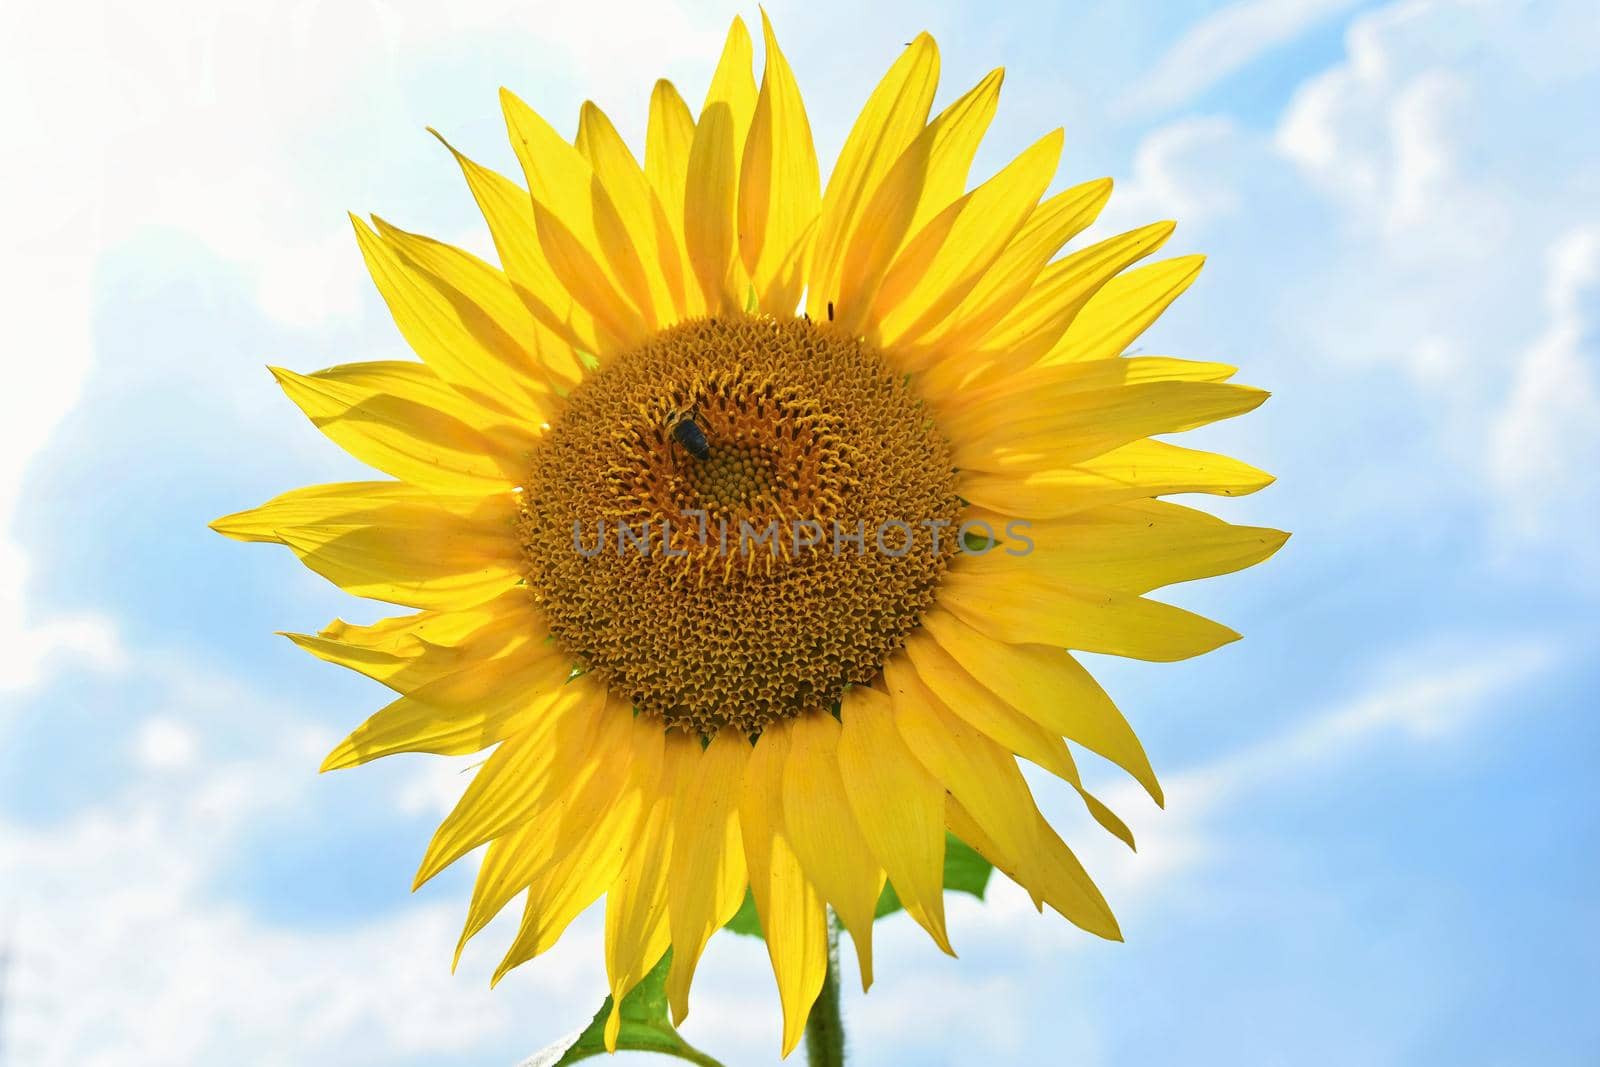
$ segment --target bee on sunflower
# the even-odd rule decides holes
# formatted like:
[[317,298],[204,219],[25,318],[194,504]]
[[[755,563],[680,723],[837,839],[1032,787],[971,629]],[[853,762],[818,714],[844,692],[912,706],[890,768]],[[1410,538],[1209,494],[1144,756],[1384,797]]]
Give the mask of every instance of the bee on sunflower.
[[1199,655],[1239,636],[1225,627],[1145,595],[1157,587],[1237,570],[1272,555],[1287,535],[1225,522],[1160,497],[1255,492],[1272,478],[1237,460],[1152,439],[1253,410],[1267,394],[1232,382],[1233,366],[1124,352],[1199,273],[1195,255],[1128,269],[1163,246],[1174,225],[1158,222],[1061,255],[1108,202],[1109,179],[1050,194],[1063,138],[1056,129],[969,189],[971,163],[999,102],[998,70],[930,118],[940,55],[926,33],[911,43],[869,97],[823,187],[800,89],[763,15],[766,62],[757,86],[749,33],[736,19],[698,115],[666,80],[654,87],[642,165],[599,108],[585,103],[572,143],[509,91],[501,99],[525,187],[451,150],[490,229],[500,266],[380,220],[354,222],[361,253],[405,340],[420,358],[273,373],[289,396],[333,442],[391,479],[302,488],[212,524],[230,538],[286,544],[306,566],[353,594],[403,606],[413,613],[290,637],[313,655],[373,677],[399,694],[326,757],[329,771],[399,752],[490,753],[427,849],[416,882],[483,848],[461,945],[519,896],[523,921],[495,977],[549,949],[581,911],[605,897],[606,1048],[616,1048],[623,998],[670,952],[664,996],[679,1021],[706,941],[752,897],[783,1005],[782,1053],[795,1048],[830,970],[830,908],[854,942],[863,988],[872,982],[872,925],[885,883],[943,951],[951,952],[942,894],[947,842],[961,842],[1070,921],[1107,939],[1121,936],[1103,896],[1036,805],[1019,757],[1065,780],[1103,827],[1132,843],[1124,823],[1084,787],[1069,743],[1115,762],[1160,802],[1161,790],[1137,736],[1073,651],[1167,661]]

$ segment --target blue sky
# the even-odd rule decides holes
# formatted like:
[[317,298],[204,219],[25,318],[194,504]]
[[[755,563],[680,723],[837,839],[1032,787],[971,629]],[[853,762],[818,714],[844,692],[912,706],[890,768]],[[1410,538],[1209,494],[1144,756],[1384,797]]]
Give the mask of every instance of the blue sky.
[[[1599,870],[1600,538],[1600,29],[1588,4],[1271,0],[1153,5],[861,5],[812,0],[769,6],[829,157],[875,78],[920,28],[941,41],[946,99],[1003,63],[1006,93],[978,169],[992,170],[1048,128],[1067,127],[1061,186],[1108,173],[1118,187],[1098,234],[1169,216],[1181,223],[1167,251],[1210,255],[1202,279],[1141,344],[1145,351],[1232,362],[1275,397],[1257,414],[1198,436],[1280,475],[1268,492],[1215,505],[1227,516],[1296,532],[1275,560],[1246,574],[1170,591],[1170,599],[1228,622],[1247,639],[1189,664],[1093,663],[1138,728],[1168,789],[1166,812],[1102,776],[1141,843],[1130,856],[1041,789],[1118,912],[1128,942],[1105,945],[1033,910],[1011,885],[952,907],[953,962],[901,916],[879,926],[879,985],[846,1004],[859,1065],[1005,1063],[1577,1064],[1600,1055]],[[510,1064],[587,1019],[603,993],[597,915],[585,916],[556,951],[487,991],[503,926],[484,933],[454,978],[447,965],[469,884],[465,871],[406,892],[431,828],[462,786],[465,762],[407,758],[318,778],[321,752],[383,700],[377,688],[307,658],[271,633],[380,613],[343,597],[281,552],[223,542],[204,522],[298,484],[360,475],[281,398],[264,369],[396,356],[402,344],[363,275],[343,212],[355,208],[480,249],[488,245],[456,169],[422,128],[432,123],[477,157],[509,169],[494,91],[505,83],[567,128],[589,95],[637,142],[650,83],[664,73],[697,100],[729,18],[755,9],[678,3],[540,11],[532,4],[349,5],[0,8],[0,102],[14,155],[0,189],[15,210],[0,257],[10,311],[0,453],[0,941],[7,945],[0,1065]],[[759,944],[724,935],[708,951],[685,1033],[732,1065],[776,1061],[778,1008]]]

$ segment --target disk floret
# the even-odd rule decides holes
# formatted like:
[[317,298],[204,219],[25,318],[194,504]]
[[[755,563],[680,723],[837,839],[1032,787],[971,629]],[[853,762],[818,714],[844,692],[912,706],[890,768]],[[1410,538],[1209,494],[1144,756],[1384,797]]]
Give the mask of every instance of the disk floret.
[[[750,316],[722,316],[685,322],[619,356],[576,388],[533,457],[520,523],[529,588],[547,612],[553,637],[583,665],[629,696],[640,711],[711,734],[726,724],[752,731],[773,720],[833,706],[846,686],[871,681],[929,606],[955,547],[954,527],[960,509],[948,446],[904,377],[891,371],[871,347],[824,324]],[[675,437],[673,427],[685,418],[703,433],[708,452],[698,458]]]

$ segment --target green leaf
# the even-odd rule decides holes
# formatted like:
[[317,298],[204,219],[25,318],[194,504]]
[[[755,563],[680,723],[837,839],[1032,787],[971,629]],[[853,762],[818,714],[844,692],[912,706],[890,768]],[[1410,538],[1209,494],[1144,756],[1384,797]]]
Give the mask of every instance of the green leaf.
[[[964,892],[983,900],[993,867],[969,846],[947,831],[943,886],[947,892]],[[752,893],[748,889],[743,904],[726,926],[729,930],[743,935],[761,937],[762,933]],[[886,884],[877,906],[876,917],[882,917],[901,910],[903,906],[891,884]]]
[[[658,964],[621,1002],[621,1023],[617,1045],[618,1050],[645,1051],[669,1055],[706,1067],[723,1067],[718,1061],[694,1048],[682,1039],[670,1022],[665,987],[671,956],[670,948]],[[587,1027],[581,1032],[550,1045],[522,1062],[518,1067],[562,1067],[605,1053],[604,1030],[612,1009],[612,998],[608,996]]]

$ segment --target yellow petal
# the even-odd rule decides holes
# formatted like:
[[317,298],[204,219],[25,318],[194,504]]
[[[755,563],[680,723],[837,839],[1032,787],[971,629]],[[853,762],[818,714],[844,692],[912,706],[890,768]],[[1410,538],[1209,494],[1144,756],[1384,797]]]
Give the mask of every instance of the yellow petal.
[[558,814],[534,824],[551,828],[539,841],[548,859],[528,872],[528,896],[518,933],[492,978],[493,985],[515,967],[553,947],[570,924],[620,877],[628,851],[617,843],[633,840],[647,801],[653,801],[663,745],[659,723],[638,723],[626,703],[614,700],[603,713],[629,724],[632,733],[626,742],[608,752],[597,744],[580,780]]
[[1221,363],[1184,360],[1163,356],[1138,356],[1113,358],[1025,368],[1001,375],[994,375],[951,394],[931,394],[928,399],[941,413],[941,425],[949,425],[952,433],[963,418],[970,418],[974,409],[990,406],[1049,410],[1059,404],[1076,402],[1077,394],[1159,382],[1224,382],[1238,372],[1236,367]]
[[959,557],[941,587],[938,601],[971,624],[1000,639],[1015,644],[1035,643],[1154,661],[1174,661],[1198,656],[1239,638],[1237,632],[1186,610],[1124,592],[1074,584],[1047,562],[1008,555],[1004,550]]
[[245,542],[283,543],[276,532],[280,527],[318,524],[333,521],[358,521],[391,504],[432,506],[461,516],[490,518],[497,514],[509,519],[515,515],[512,498],[505,494],[490,497],[470,496],[445,496],[399,482],[371,481],[334,483],[305,487],[282,494],[255,508],[221,517],[210,523],[210,528],[232,539]]
[[875,334],[881,344],[892,348],[907,334],[922,335],[951,314],[991,268],[1027,219],[1056,171],[1063,135],[1058,129],[1034,144],[993,177],[940,212],[917,233],[894,260],[875,299],[869,335]]
[[889,699],[873,688],[858,686],[846,690],[842,700],[838,761],[846,794],[862,833],[909,914],[925,928],[944,952],[954,955],[946,930],[943,899],[944,844],[944,787],[913,756],[897,732]]
[[585,676],[568,681],[572,668],[570,658],[546,642],[548,632],[540,623],[522,639],[511,643],[498,657],[477,660],[398,699],[373,715],[331,752],[322,765],[324,771],[359,765],[396,752],[410,751],[454,755],[478,752],[525,728],[561,700],[574,698],[564,686],[587,688],[600,684]]
[[707,308],[715,312],[737,313],[743,306],[734,276],[735,218],[737,168],[734,153],[735,132],[733,114],[726,102],[715,102],[700,115],[691,152],[685,202],[685,245]]
[[277,533],[306,566],[351,594],[413,607],[438,609],[482,603],[522,582],[520,550],[510,525],[501,520],[487,521],[464,518],[424,504],[390,504],[356,520],[281,527]]
[[974,817],[981,828],[1007,855],[1020,856],[1032,852],[1036,836],[1032,795],[1012,755],[989,740],[987,736],[943,707],[921,684],[913,672],[903,672],[889,691],[896,726],[911,752]]
[[695,126],[693,115],[674,85],[666,79],[659,79],[653,88],[647,125],[645,167],[646,175],[666,211],[671,224],[681,244],[684,194]]
[[783,777],[791,739],[787,728],[776,727],[765,730],[753,748],[746,770],[739,816],[751,888],[780,996],[784,1018],[781,1054],[786,1057],[800,1041],[810,1009],[824,982],[828,962],[827,923],[823,900],[807,877],[783,827]]
[[1064,335],[1053,346],[1040,362],[1048,364],[1107,358],[1120,355],[1197,277],[1204,262],[1204,256],[1192,255],[1161,262],[1129,272],[1106,284],[1084,306]]
[[829,303],[837,301],[844,256],[864,218],[867,204],[892,166],[923,130],[938,82],[939,54],[932,36],[922,33],[911,43],[874,90],[847,137],[831,173],[822,202],[814,256],[808,278],[807,312],[816,321],[827,317]]
[[673,844],[668,895],[669,924],[674,952],[666,986],[675,1026],[687,1015],[689,989],[698,960],[712,934],[729,921],[741,906],[748,881],[737,815],[745,768],[751,749],[747,736],[732,729],[722,729],[702,753],[697,745],[675,747],[683,762],[677,771],[678,792],[675,799]]
[[553,406],[549,391],[541,391],[524,352],[467,293],[421,269],[354,215],[350,215],[361,252],[375,284],[407,343],[446,384],[486,407],[508,417],[541,423]]
[[758,97],[752,71],[753,48],[743,20],[735,16],[698,120],[690,152],[684,203],[685,246],[709,311],[739,312],[745,308],[748,277],[738,256],[737,209],[740,164]]
[[[1000,354],[1008,367],[1021,368],[1031,365],[1051,348],[1095,295],[1129,265],[1161,248],[1176,227],[1173,222],[1161,222],[1136,229],[1084,248],[1047,267],[1023,298],[977,345],[982,352]],[[1106,355],[1121,355],[1120,350]]]
[[1050,396],[1040,395],[1024,404],[999,403],[973,404],[941,421],[953,443],[952,458],[957,466],[966,470],[1017,473],[1048,470],[1097,456],[1123,445],[1158,434],[1177,433],[1255,410],[1269,395],[1266,391],[1236,384],[1168,381]]
[[476,875],[465,922],[452,960],[452,973],[458,966],[467,942],[493,920],[515,896],[525,891],[534,874],[549,861],[548,839],[553,833],[553,826],[549,820],[538,820],[524,824],[489,843]]
[[[1205,513],[1160,501],[1142,501],[1138,505],[1117,505],[1080,512],[1066,519],[1030,523],[1025,535],[1033,543],[1029,558],[1076,583],[1140,593],[1171,584],[1229,573],[1254,565],[1275,553],[1288,539],[1289,534],[1273,529],[1229,524]],[[973,508],[963,518],[986,522],[995,530],[1004,529],[1007,517]]]
[[652,317],[658,327],[670,326],[685,315],[683,255],[675,232],[645,173],[607,116],[591,102],[583,103],[575,146],[594,168],[595,175],[613,203],[643,262],[652,308]]
[[[374,216],[379,234],[411,267],[431,277],[454,300],[458,294],[485,316],[492,327],[488,332],[494,351],[512,370],[530,380],[530,391],[548,412],[553,388],[568,388],[582,378],[583,368],[570,343],[534,316],[507,274],[461,249],[427,237],[401,230]],[[509,350],[510,357],[498,354]]]
[[944,650],[985,687],[1050,730],[1114,762],[1142,784],[1159,805],[1163,794],[1141,744],[1119,710],[1084,668],[1066,650],[1040,645],[1009,645],[980,632],[944,610],[937,608],[924,614],[922,623]]
[[[527,191],[502,175],[471,160],[451,146],[437,131],[431,131],[454,156],[487,224],[502,267],[518,295],[538,321],[579,350],[593,354],[612,351],[620,342],[596,322],[591,314],[573,299],[553,270],[539,244],[532,199]],[[581,378],[581,366],[567,368],[569,385]]]
[[957,491],[966,500],[991,510],[1028,519],[1059,518],[1088,508],[1142,498],[1192,492],[1231,496],[1246,495],[1269,485],[1274,477],[1231,457],[1143,439],[1086,460],[1053,469],[1018,474],[1006,473],[962,472]]
[[890,692],[914,690],[906,676],[914,671],[915,679],[946,708],[999,745],[1074,784],[1079,781],[1078,772],[1061,737],[1049,731],[987,690],[947,654],[929,633],[919,630],[906,641],[907,661],[893,660],[885,667],[885,683]]
[[977,851],[994,866],[1027,890],[1036,900],[1048,903],[1065,918],[1089,932],[1110,940],[1122,940],[1121,933],[1108,905],[1079,862],[1044,818],[1034,811],[1037,848],[1021,856],[1009,854],[988,837],[977,821],[954,797],[947,799],[947,820],[951,831]]
[[362,673],[404,694],[478,660],[499,655],[528,628],[540,625],[540,615],[524,589],[517,588],[481,605],[462,610],[430,611],[386,620],[371,627],[352,627],[337,620],[318,635],[284,634],[297,646],[324,660]]
[[857,227],[844,254],[838,285],[833,318],[845,332],[863,332],[871,317],[872,305],[886,274],[910,235],[960,196],[975,150],[996,109],[1002,73],[997,70],[935,117],[899,157],[868,200],[863,219],[871,222]]
[[[1119,817],[1084,788],[1075,762],[1059,734],[1013,708],[975,679],[948,654],[928,631],[918,631],[906,642],[906,652],[921,684],[948,709],[1000,745],[1062,778],[1074,787],[1092,817],[1110,832],[1133,847],[1133,835]],[[891,688],[907,688],[903,677],[904,667],[891,663],[885,672],[885,683]]]
[[[668,871],[674,833],[673,798],[675,783],[668,773],[682,762],[669,756],[653,797],[646,792],[647,806],[634,839],[628,843],[628,855],[621,872],[607,894],[605,921],[605,952],[608,981],[613,1004],[604,1034],[608,1053],[615,1050],[620,1026],[620,1002],[654,966],[669,946],[668,905]],[[669,750],[699,743],[679,731],[671,731],[666,739]]]
[[818,712],[789,720],[790,750],[783,783],[783,817],[788,836],[806,872],[852,936],[859,962],[864,991],[872,982],[872,924],[885,877],[852,814],[838,762],[839,722],[829,714]]
[[1112,182],[1108,177],[1071,187],[1038,205],[1001,255],[947,319],[930,327],[925,337],[910,329],[900,340],[900,345],[952,352],[972,349],[1022,299],[1045,267],[1066,242],[1094,222],[1110,195]]
[[626,345],[644,338],[650,327],[651,301],[645,271],[616,207],[584,157],[535,112],[508,90],[500,93],[510,139],[528,181],[539,244],[550,267],[567,291],[613,336]]
[[415,889],[473,849],[526,823],[548,808],[554,799],[574,791],[576,772],[588,762],[591,746],[608,752],[612,746],[603,734],[597,738],[597,725],[604,725],[605,695],[592,688],[572,688],[523,731],[503,742],[478,770],[460,800],[436,830],[413,881]]
[[738,215],[740,255],[755,290],[761,311],[775,315],[794,315],[804,286],[807,256],[793,253],[815,219],[820,207],[820,176],[811,133],[800,90],[763,9],[762,15],[766,65],[740,168]]
[[360,461],[415,485],[455,495],[505,493],[518,485],[526,470],[526,453],[535,439],[511,427],[492,423],[493,416],[445,386],[426,366],[412,363],[378,362],[344,365],[306,376],[275,367],[271,371],[287,395],[327,436]]

